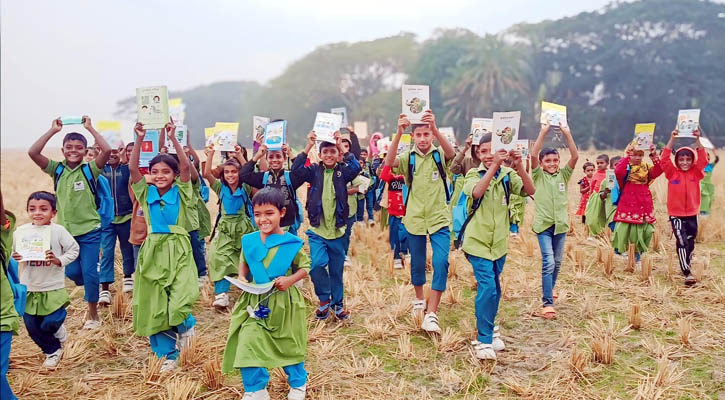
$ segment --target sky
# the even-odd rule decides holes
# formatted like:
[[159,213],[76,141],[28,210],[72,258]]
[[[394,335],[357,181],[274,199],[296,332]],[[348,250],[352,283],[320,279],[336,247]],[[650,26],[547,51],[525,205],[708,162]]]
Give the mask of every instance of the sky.
[[[225,80],[254,80],[263,83],[280,74],[292,63],[320,45],[337,42],[369,40],[411,31],[424,40],[437,28],[466,28],[479,34],[497,33],[519,22],[535,23],[548,19],[556,19],[602,8],[611,0],[510,0],[503,2],[464,0],[419,0],[415,1],[373,0],[340,3],[332,0],[291,0],[257,1],[214,0],[202,1],[183,0],[63,1],[40,0],[34,1],[0,0],[0,148],[26,148],[47,130],[55,117],[66,115],[89,115],[93,121],[113,119],[117,100],[133,96],[137,87],[167,85],[170,91],[190,89],[197,86]],[[61,147],[62,133],[75,129],[67,127],[52,139],[48,146]],[[131,121],[123,121],[124,137],[131,138]]]

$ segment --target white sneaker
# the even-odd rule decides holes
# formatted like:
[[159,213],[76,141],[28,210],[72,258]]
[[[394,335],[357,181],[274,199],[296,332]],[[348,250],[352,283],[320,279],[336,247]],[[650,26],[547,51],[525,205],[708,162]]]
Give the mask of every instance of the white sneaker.
[[436,313],[430,312],[425,315],[421,328],[427,332],[431,332],[440,334],[441,330]]
[[496,360],[496,354],[493,348],[492,344],[485,344],[478,341],[472,341],[471,343],[475,352],[476,358],[483,360]]
[[178,334],[178,340],[177,338],[179,349],[179,350],[183,349],[191,340],[194,337],[195,333],[195,329],[196,328],[192,327],[191,328],[184,332],[185,333]]
[[63,343],[67,340],[67,336],[68,336],[66,328],[64,324],[62,324],[59,328],[54,334],[53,336],[58,339],[61,343]]
[[426,301],[417,299],[412,302],[412,314],[414,318],[418,314],[422,314],[425,310],[426,305]]
[[258,391],[252,392],[245,392],[243,397],[242,400],[270,400],[270,396],[267,390],[263,389]]
[[134,282],[132,277],[128,277],[123,279],[123,282],[122,293],[128,293],[133,291],[134,286]]
[[111,303],[111,295],[110,291],[106,290],[102,290],[99,295],[98,305],[110,305]]
[[92,320],[90,319],[85,322],[83,328],[81,329],[92,330],[99,328],[101,325],[101,321],[99,320]]
[[227,293],[220,293],[215,296],[215,301],[213,302],[213,306],[219,308],[225,308],[229,306],[229,298]]
[[346,256],[344,263],[344,267],[349,267],[351,266],[351,262],[349,256]]
[[406,253],[403,257],[405,265],[410,266],[411,264],[411,257],[409,253],[407,255]]
[[501,337],[498,326],[495,326],[493,335],[492,346],[494,351],[501,351],[505,349],[505,344],[501,338]]
[[62,348],[61,348],[56,351],[55,352],[50,354],[46,354],[46,358],[44,362],[43,363],[43,367],[49,368],[53,368],[57,366],[59,362],[63,352]]
[[394,259],[394,269],[404,269],[403,264],[401,259]]
[[199,288],[203,288],[201,287],[208,285],[209,281],[209,279],[208,275],[205,275],[198,278],[199,286]]
[[175,370],[178,366],[178,362],[175,360],[166,359],[168,360],[165,360],[160,369],[160,372],[169,372]]
[[306,393],[306,385],[296,388],[290,388],[290,390],[288,393],[288,397],[287,395],[288,400],[304,400]]

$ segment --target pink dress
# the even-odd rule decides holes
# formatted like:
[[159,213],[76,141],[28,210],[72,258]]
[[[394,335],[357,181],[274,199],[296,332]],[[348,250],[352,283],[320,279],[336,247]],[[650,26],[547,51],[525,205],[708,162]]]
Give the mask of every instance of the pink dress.
[[652,224],[656,222],[653,207],[653,202],[652,195],[649,188],[649,184],[663,172],[660,166],[659,159],[654,160],[654,166],[650,167],[645,174],[631,173],[625,183],[625,177],[627,175],[630,157],[625,155],[615,167],[615,174],[621,189],[619,200],[614,218],[614,222],[622,222],[632,224]]

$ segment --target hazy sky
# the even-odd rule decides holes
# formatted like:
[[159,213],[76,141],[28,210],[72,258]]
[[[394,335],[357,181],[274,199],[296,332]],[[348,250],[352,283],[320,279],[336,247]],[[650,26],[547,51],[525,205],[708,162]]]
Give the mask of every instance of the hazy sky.
[[[49,128],[51,120],[58,116],[89,114],[93,120],[112,119],[118,99],[135,95],[135,87],[166,84],[170,90],[180,90],[223,80],[255,80],[264,82],[278,75],[292,62],[320,45],[334,42],[368,40],[408,31],[426,38],[436,28],[464,27],[480,34],[498,32],[518,22],[536,22],[569,16],[603,7],[610,0],[511,0],[503,2],[463,0],[368,1],[343,4],[334,0],[214,1],[142,1],[138,0],[110,1],[39,1],[1,0],[0,42],[1,120],[1,147],[27,147]],[[130,121],[124,121],[124,134],[130,138]],[[49,145],[60,147],[60,133]]]

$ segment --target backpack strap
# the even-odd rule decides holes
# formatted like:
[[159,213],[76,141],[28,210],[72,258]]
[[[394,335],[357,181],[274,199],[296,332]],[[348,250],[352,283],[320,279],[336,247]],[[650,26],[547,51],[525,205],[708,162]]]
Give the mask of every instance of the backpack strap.
[[446,202],[449,204],[451,195],[448,185],[447,180],[447,176],[441,160],[440,153],[437,149],[434,149],[432,155],[436,164],[439,174],[440,178],[442,181],[444,186],[444,190],[446,195]]
[[284,176],[286,183],[286,185],[292,188],[291,178],[290,177],[290,172],[286,170],[284,172]]
[[101,205],[101,201],[99,196],[98,196],[96,180],[94,178],[89,164],[87,163],[81,166],[81,169],[86,180],[89,186],[91,192],[94,197],[95,202],[97,210]]
[[263,186],[267,186],[267,184],[269,180],[269,171],[265,171],[263,175]]
[[57,188],[59,180],[65,168],[65,166],[61,163],[59,163],[54,172],[54,191],[57,192]]
[[[472,208],[462,226],[454,243],[455,247],[458,249],[462,244],[463,239],[466,228],[472,219],[475,213],[480,206],[483,199],[485,195],[485,193],[478,199],[474,200]],[[485,171],[479,171],[479,179],[482,179],[485,174]]]
[[505,193],[505,196],[507,207],[510,203],[510,197],[511,193],[510,183],[510,179],[508,174],[506,174],[503,179],[502,182]]

